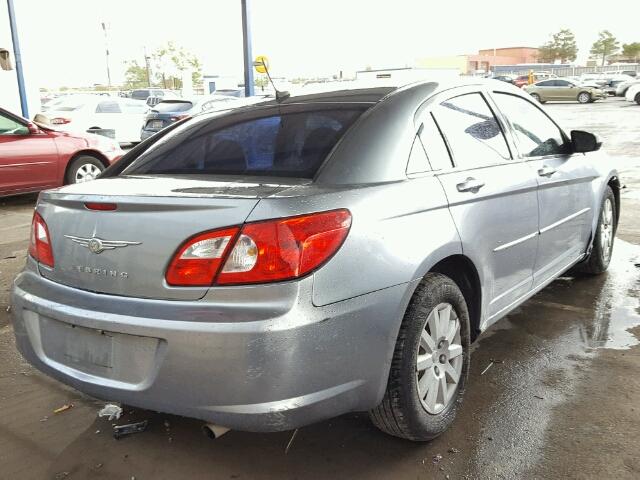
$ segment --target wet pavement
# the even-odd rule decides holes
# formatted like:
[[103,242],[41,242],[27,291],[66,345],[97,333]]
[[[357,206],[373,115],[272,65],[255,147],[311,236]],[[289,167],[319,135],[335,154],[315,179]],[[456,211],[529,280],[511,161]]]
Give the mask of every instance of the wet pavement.
[[[610,270],[599,277],[562,277],[484,333],[474,345],[470,378],[463,407],[451,429],[431,443],[415,444],[387,436],[374,429],[365,414],[352,414],[300,429],[292,440],[293,432],[266,434],[230,432],[217,440],[209,440],[202,434],[200,421],[128,408],[117,424],[149,419],[148,431],[115,441],[111,434],[112,423],[95,415],[104,402],[96,401],[38,373],[22,360],[14,346],[6,309],[8,284],[23,263],[34,196],[0,201],[0,478],[148,479],[152,478],[281,479],[369,478],[376,479],[478,478],[640,478],[640,234],[640,164],[635,157],[640,151],[640,106],[633,117],[625,117],[627,133],[615,137],[626,145],[604,144],[624,172],[623,213]],[[604,131],[600,135],[612,135],[607,125],[596,126],[599,115],[615,116],[627,105],[614,100],[592,105],[545,105],[566,126]],[[52,410],[69,403],[74,407],[56,415]]]

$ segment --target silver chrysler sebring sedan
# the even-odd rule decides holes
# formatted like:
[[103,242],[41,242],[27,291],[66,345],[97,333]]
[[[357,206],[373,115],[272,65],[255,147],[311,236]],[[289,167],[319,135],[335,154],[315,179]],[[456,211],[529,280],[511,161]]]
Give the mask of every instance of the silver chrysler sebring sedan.
[[571,268],[593,275],[607,270],[620,210],[620,182],[594,135],[580,131],[564,132],[530,97],[508,83],[473,79],[466,83],[425,82],[397,88],[375,87],[291,97],[184,120],[137,146],[95,181],[42,192],[34,213],[28,261],[13,285],[12,302],[17,346],[28,361],[50,376],[98,398],[201,419],[228,428],[251,431],[273,431],[291,429],[351,411],[369,411],[374,424],[389,434],[416,441],[433,439],[451,424],[463,398],[470,365],[470,344],[481,332]]

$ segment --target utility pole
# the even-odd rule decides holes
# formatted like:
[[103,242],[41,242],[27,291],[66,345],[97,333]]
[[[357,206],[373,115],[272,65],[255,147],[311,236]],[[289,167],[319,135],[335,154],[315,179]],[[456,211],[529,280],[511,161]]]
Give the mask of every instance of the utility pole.
[[151,87],[150,65],[150,58],[147,54],[146,49],[146,47],[143,47],[145,63],[146,68],[146,72],[148,87]]
[[110,89],[111,87],[111,83],[109,55],[109,50],[108,39],[107,26],[105,22],[101,22],[101,26],[104,34],[105,42],[106,65],[107,74],[108,78],[108,85]]
[[252,49],[251,22],[251,0],[241,0],[242,14],[243,45],[244,69],[245,97],[249,97],[254,95],[253,58]]
[[15,9],[13,4],[13,0],[7,0],[8,12],[12,40],[15,60],[18,86],[22,116],[27,119],[29,118],[28,105],[27,101],[23,70],[17,27],[15,16]]

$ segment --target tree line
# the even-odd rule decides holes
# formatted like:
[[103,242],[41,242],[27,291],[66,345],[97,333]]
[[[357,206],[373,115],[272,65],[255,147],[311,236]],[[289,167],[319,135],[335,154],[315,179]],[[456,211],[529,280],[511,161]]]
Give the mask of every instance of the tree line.
[[[551,35],[551,39],[539,47],[538,51],[538,61],[542,63],[553,63],[558,60],[562,63],[573,62],[577,57],[578,49],[576,43],[574,34],[568,29],[563,29],[558,32]],[[601,61],[603,67],[607,58],[620,52],[620,43],[612,33],[607,30],[599,32],[598,38],[593,44],[590,50],[591,55]],[[622,45],[622,55],[637,62],[640,58],[640,42],[635,42]]]

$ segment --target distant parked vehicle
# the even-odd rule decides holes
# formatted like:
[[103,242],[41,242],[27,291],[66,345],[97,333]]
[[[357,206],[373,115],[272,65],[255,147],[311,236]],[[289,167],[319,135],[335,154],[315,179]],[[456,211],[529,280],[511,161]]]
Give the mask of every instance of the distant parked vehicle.
[[[548,79],[557,78],[557,75],[546,72],[534,72],[533,79],[534,83],[540,81]],[[529,84],[529,75],[521,75],[516,78],[513,83],[515,85],[518,87],[522,87]]]
[[176,93],[171,90],[166,89],[150,88],[145,89],[136,89],[131,91],[131,98],[137,100],[141,100],[146,102],[150,97],[160,99],[154,103],[157,103],[163,99],[180,98],[180,96]]
[[605,92],[600,89],[584,85],[562,78],[557,78],[538,82],[534,84],[523,87],[523,89],[535,99],[541,103],[549,101],[577,101],[580,103],[589,103],[606,97]]
[[512,84],[514,84],[515,80],[515,77],[511,75],[500,75],[492,77],[495,81],[496,80]]
[[60,130],[76,132],[85,132],[96,133],[111,137],[120,143],[135,143],[140,141],[140,126],[149,108],[143,101],[128,98],[108,97],[93,95],[70,95],[42,114],[50,124]]
[[628,88],[626,92],[625,97],[626,100],[631,102],[635,101],[636,103],[640,105],[640,82],[637,82],[639,83],[633,85]]
[[640,84],[640,79],[634,78],[631,79],[617,84],[615,94],[617,96],[624,97],[628,89],[632,86],[638,84]]
[[636,70],[625,70],[620,72],[620,73],[626,75],[636,78],[638,76]]
[[93,179],[108,166],[120,158],[123,153],[116,141],[100,136],[84,133],[74,134],[57,131],[53,128],[30,121],[0,108],[0,196],[12,195],[38,191],[67,184],[79,183]]
[[236,103],[240,102],[238,98],[222,95],[209,95],[190,99],[179,99],[163,100],[152,108],[146,116],[142,128],[140,136],[142,141],[148,138],[164,128],[180,120],[203,112],[220,110],[231,107]]

